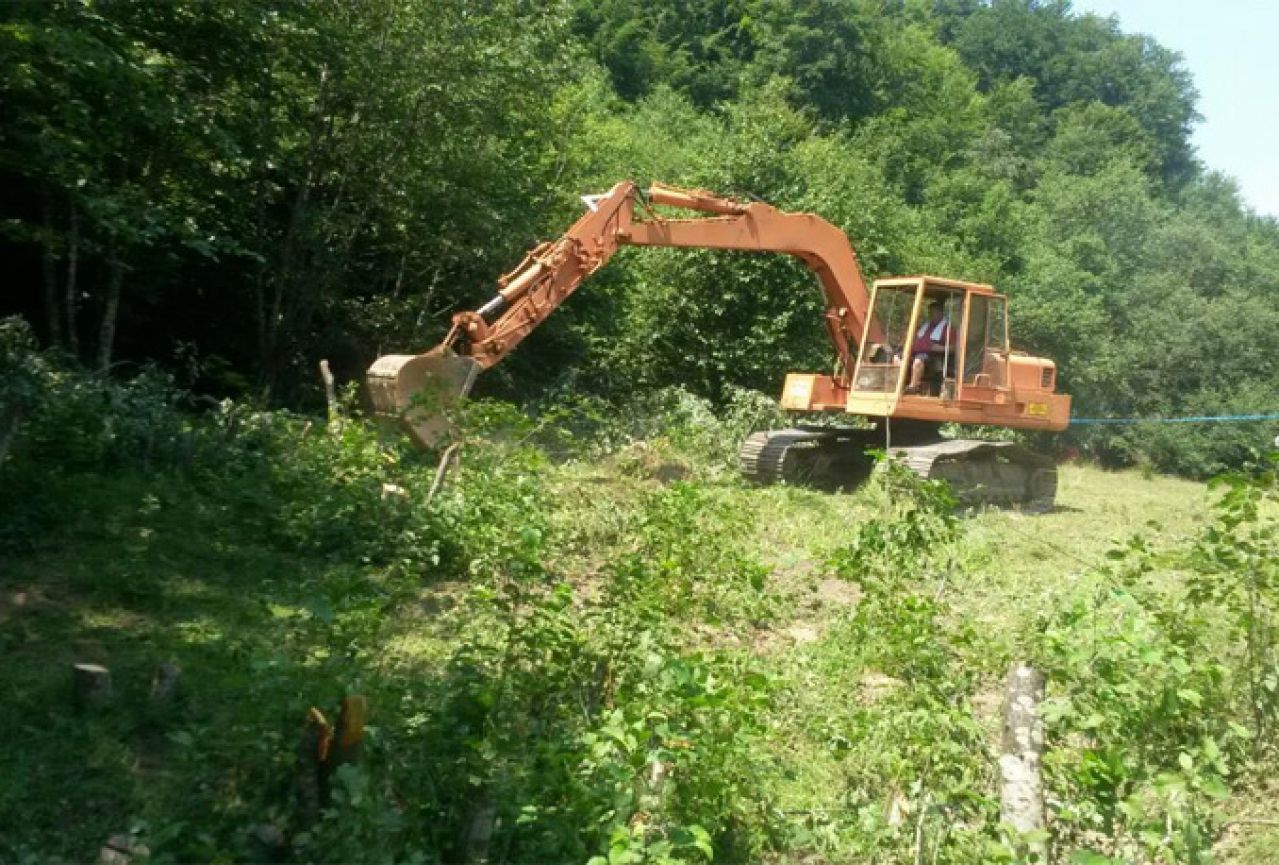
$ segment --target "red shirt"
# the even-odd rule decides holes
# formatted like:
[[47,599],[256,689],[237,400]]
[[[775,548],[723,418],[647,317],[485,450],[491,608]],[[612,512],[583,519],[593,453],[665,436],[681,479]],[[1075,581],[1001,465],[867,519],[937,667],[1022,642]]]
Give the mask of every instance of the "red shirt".
[[952,341],[952,332],[949,322],[944,318],[937,322],[927,321],[922,324],[918,330],[912,348],[912,353],[926,353],[930,351],[934,344],[945,344]]

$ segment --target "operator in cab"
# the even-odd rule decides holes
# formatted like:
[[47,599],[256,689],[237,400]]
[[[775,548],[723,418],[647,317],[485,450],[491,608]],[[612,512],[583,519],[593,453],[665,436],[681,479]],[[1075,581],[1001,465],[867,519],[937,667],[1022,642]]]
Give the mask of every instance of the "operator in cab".
[[911,351],[912,361],[910,382],[906,390],[906,394],[918,394],[922,392],[924,376],[930,360],[935,360],[940,365],[944,365],[949,359],[954,357],[956,348],[953,330],[945,314],[945,301],[937,297],[929,305],[929,317],[917,330]]

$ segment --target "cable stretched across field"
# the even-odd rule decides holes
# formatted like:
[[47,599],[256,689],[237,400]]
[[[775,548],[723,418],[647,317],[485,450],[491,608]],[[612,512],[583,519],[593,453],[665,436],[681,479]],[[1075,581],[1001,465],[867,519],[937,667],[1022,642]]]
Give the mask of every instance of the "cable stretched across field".
[[1239,422],[1279,420],[1279,413],[1265,414],[1220,415],[1204,416],[1193,416],[1166,418],[1073,418],[1069,421],[1072,426],[1083,425],[1124,425],[1147,424]]

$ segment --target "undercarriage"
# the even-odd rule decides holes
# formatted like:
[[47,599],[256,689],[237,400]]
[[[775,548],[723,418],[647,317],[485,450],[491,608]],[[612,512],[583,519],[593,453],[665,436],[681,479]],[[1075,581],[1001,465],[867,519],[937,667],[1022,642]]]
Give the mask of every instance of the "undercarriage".
[[758,484],[788,484],[830,489],[855,486],[867,478],[874,463],[867,450],[885,449],[923,479],[948,481],[956,498],[968,506],[988,504],[1019,507],[1035,513],[1053,509],[1057,486],[1057,473],[1054,461],[1017,443],[943,438],[932,425],[907,426],[887,439],[879,429],[803,427],[756,433],[748,437],[739,449],[739,466],[745,478]]

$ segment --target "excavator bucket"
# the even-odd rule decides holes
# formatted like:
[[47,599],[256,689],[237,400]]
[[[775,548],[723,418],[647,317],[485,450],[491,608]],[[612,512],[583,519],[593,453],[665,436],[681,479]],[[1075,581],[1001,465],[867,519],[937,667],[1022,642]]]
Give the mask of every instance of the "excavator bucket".
[[399,423],[420,447],[435,448],[447,438],[451,428],[445,411],[452,403],[468,394],[480,370],[480,364],[471,358],[457,354],[448,346],[441,346],[421,355],[389,355],[378,358],[366,373],[367,389],[375,414],[383,419]]

